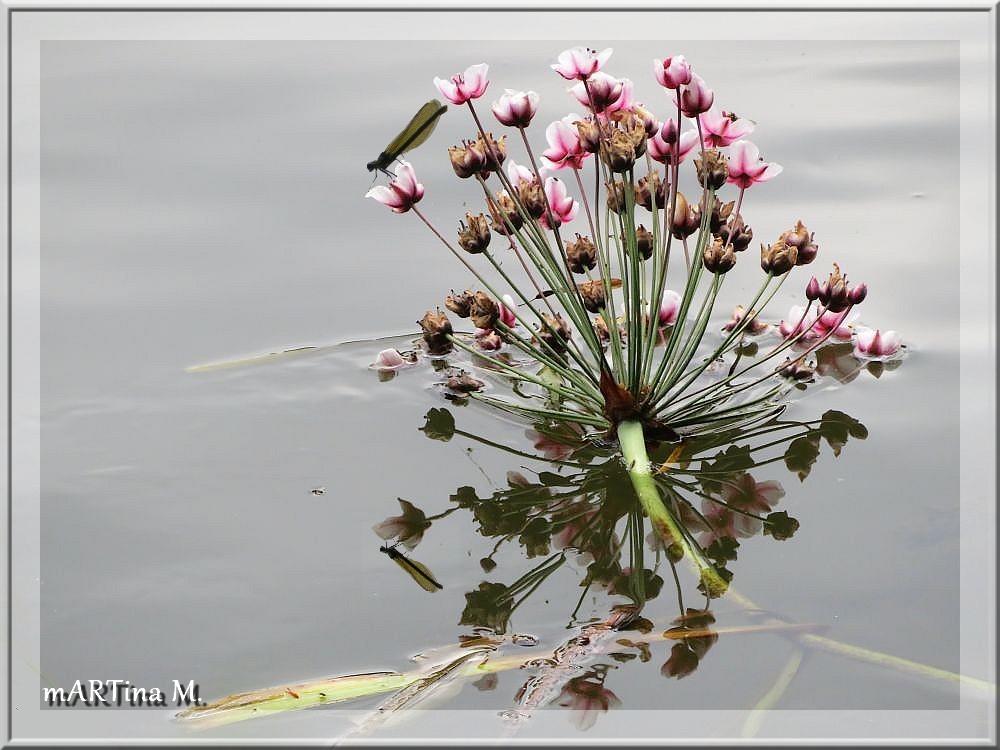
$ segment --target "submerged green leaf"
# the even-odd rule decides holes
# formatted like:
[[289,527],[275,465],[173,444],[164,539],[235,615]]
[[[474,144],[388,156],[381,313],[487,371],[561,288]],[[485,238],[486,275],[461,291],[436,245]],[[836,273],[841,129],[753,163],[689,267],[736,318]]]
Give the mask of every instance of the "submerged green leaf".
[[784,455],[785,464],[789,470],[797,474],[802,482],[809,474],[813,465],[819,456],[819,437],[815,435],[808,435],[793,440],[789,445]]

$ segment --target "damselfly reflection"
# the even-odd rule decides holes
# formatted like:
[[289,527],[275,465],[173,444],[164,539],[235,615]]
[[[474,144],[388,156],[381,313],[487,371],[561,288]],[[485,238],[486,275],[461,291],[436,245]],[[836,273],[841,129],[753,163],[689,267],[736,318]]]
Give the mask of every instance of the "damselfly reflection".
[[447,105],[443,105],[439,100],[434,99],[424,104],[400,133],[389,144],[377,158],[366,165],[368,171],[378,170],[392,177],[392,173],[388,172],[388,167],[403,154],[417,147],[426,141],[434,129],[440,117],[447,109]]
[[386,554],[402,569],[409,575],[424,589],[431,592],[444,588],[434,577],[427,567],[420,563],[407,557],[395,549],[399,543],[395,544],[390,546],[381,546],[380,551]]

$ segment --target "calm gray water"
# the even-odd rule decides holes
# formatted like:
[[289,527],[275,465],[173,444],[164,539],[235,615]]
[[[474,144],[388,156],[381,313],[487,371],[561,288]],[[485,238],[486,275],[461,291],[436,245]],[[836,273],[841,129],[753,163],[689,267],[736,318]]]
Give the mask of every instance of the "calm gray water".
[[[414,320],[471,279],[412,215],[396,216],[364,197],[372,177],[363,169],[422,102],[437,95],[431,81],[483,60],[491,64],[490,102],[505,88],[538,90],[543,97],[532,144],[542,150],[544,124],[578,108],[549,66],[564,44],[373,45],[369,43],[47,42],[42,57],[42,672],[54,683],[117,676],[148,687],[195,678],[204,698],[322,675],[407,668],[409,656],[472,631],[459,623],[469,593],[485,580],[510,583],[539,562],[515,542],[503,546],[489,575],[477,563],[495,545],[465,509],[437,521],[414,553],[446,586],[431,599],[380,553],[372,525],[399,512],[398,496],[435,515],[455,506],[448,498],[467,485],[484,498],[506,485],[506,473],[552,469],[461,436],[442,443],[420,432],[427,410],[448,405],[460,430],[521,451],[534,450],[524,428],[481,409],[449,406],[424,366],[382,383],[367,366],[387,343],[372,339],[414,333]],[[652,58],[682,52],[716,91],[716,102],[759,123],[752,139],[785,174],[750,191],[743,212],[762,241],[803,219],[816,234],[822,253],[810,271],[824,275],[833,261],[870,288],[860,322],[902,332],[909,354],[899,369],[812,394],[792,406],[792,417],[811,420],[833,407],[863,422],[870,434],[833,457],[827,445],[804,483],[776,463],[755,476],[781,481],[786,493],[778,506],[801,520],[800,532],[784,543],[760,536],[745,541],[733,566],[735,588],[772,614],[825,627],[828,637],[950,670],[958,670],[958,276],[951,251],[958,205],[956,45],[903,43],[728,44],[722,56],[704,43],[659,45],[608,41],[616,49],[608,70],[636,80],[637,98],[661,113],[666,99],[649,74]],[[660,676],[670,644],[655,643],[650,661],[613,661],[605,683],[627,708],[749,708],[771,687],[791,652],[790,641],[774,634],[721,637],[693,673],[681,681]],[[778,708],[956,708],[958,693],[890,671],[817,652],[808,657]],[[586,565],[572,557],[512,615],[510,630],[534,634],[550,649],[620,598],[590,590],[573,620]],[[454,106],[412,160],[428,192],[421,206],[448,235],[466,210],[479,211],[475,186],[454,180],[443,149],[474,132],[467,115]],[[466,686],[447,707],[509,709],[526,675],[501,673],[491,690]],[[265,363],[190,374],[188,366],[307,345],[325,348]],[[753,291],[758,274],[752,256],[728,280],[720,315]],[[304,714],[240,726],[232,737],[293,734]],[[677,613],[668,569],[666,586],[644,613],[662,630]],[[810,274],[800,271],[769,307],[775,321],[795,305]],[[713,605],[718,627],[752,623],[738,604],[726,598]],[[164,711],[147,711],[149,736],[186,736]]]

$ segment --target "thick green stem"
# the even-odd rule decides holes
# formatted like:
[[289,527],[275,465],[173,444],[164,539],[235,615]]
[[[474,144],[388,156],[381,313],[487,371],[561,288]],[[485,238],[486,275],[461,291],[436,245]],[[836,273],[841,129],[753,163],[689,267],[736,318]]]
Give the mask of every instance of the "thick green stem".
[[617,428],[618,439],[631,481],[641,504],[646,512],[657,535],[669,546],[675,545],[683,552],[683,556],[694,564],[705,591],[712,598],[720,596],[726,591],[728,584],[699,550],[690,544],[677,521],[661,499],[652,471],[652,467],[646,449],[643,427],[640,422],[629,420],[619,424]]

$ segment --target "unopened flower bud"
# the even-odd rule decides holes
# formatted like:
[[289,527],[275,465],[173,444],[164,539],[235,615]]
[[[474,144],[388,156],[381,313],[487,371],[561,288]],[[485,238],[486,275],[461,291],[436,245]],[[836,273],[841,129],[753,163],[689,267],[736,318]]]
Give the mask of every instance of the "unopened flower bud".
[[725,184],[728,176],[728,160],[718,149],[707,149],[702,156],[694,159],[699,184],[708,189],[717,190]]
[[672,119],[667,119],[663,124],[660,131],[660,138],[668,145],[673,145],[677,140],[679,136],[679,129],[676,121]]
[[461,318],[469,318],[474,295],[469,289],[464,292],[457,295],[453,293],[447,296],[445,300],[445,307]]
[[601,151],[601,156],[612,172],[617,173],[623,173],[632,168],[636,159],[636,148],[631,138],[625,133],[619,130],[614,130],[610,138],[604,140],[604,147]]
[[577,284],[585,307],[589,312],[594,313],[600,312],[606,305],[606,301],[603,281],[599,280],[594,280]]
[[453,332],[452,326],[445,313],[439,310],[434,311],[428,310],[423,318],[418,322],[423,332],[423,338],[430,353],[437,355],[445,354],[452,350],[452,345],[448,338]]
[[571,336],[571,332],[568,326],[560,314],[556,312],[555,316],[543,314],[541,328],[536,332],[535,340],[545,344],[549,350],[561,355],[566,351],[568,342]]
[[666,206],[668,192],[666,183],[662,182],[658,173],[654,171],[643,177],[638,182],[635,189],[636,203],[646,209],[651,211],[655,200],[655,204],[658,209],[662,209]]
[[460,229],[458,233],[458,244],[467,252],[473,254],[482,253],[489,244],[491,237],[489,226],[485,216],[481,214],[474,216],[467,212],[466,216],[467,226],[464,222],[460,222]]
[[735,220],[722,226],[718,232],[718,236],[725,242],[730,243],[736,252],[742,252],[748,247],[753,237],[753,233],[750,227],[745,225],[741,216],[737,216]]
[[636,241],[638,251],[643,260],[649,260],[652,255],[653,249],[653,235],[641,224],[636,230]]
[[518,195],[525,209],[532,218],[537,219],[545,214],[546,207],[545,196],[542,187],[536,179],[529,181],[523,180],[517,184],[517,189]]
[[779,276],[788,272],[795,264],[797,253],[796,247],[788,245],[779,239],[774,245],[769,246],[761,245],[761,266],[763,270],[775,276]]
[[806,265],[812,262],[815,258],[818,252],[818,245],[816,244],[811,240],[798,249],[797,262],[798,266]]
[[728,246],[724,246],[721,240],[715,239],[716,240],[706,247],[703,253],[703,261],[706,269],[713,273],[723,274],[729,271],[736,263],[736,255],[732,248]]
[[458,177],[464,179],[478,173],[486,167],[487,159],[485,152],[479,145],[479,141],[472,143],[465,142],[463,146],[455,146],[449,147],[448,152],[453,169]]
[[499,308],[497,304],[489,295],[481,291],[474,293],[472,304],[470,310],[470,317],[473,323],[476,327],[481,329],[492,330],[496,324],[499,318]]
[[816,277],[812,277],[809,282],[806,289],[805,295],[808,300],[813,301],[819,298],[820,294],[820,286]]
[[592,153],[598,153],[600,149],[601,129],[597,122],[592,119],[580,120],[575,122],[579,137],[580,148],[585,152]]
[[620,214],[624,212],[626,207],[625,192],[625,187],[623,181],[619,180],[615,180],[611,183],[606,183],[607,193],[607,204],[609,209],[616,214]]
[[596,248],[593,243],[588,237],[584,237],[577,233],[575,242],[571,242],[566,244],[565,248],[570,269],[574,273],[582,273],[586,270],[591,270],[596,266],[597,256]]
[[492,229],[498,233],[506,236],[522,227],[524,219],[513,199],[504,191],[499,191],[489,203],[491,218]]
[[690,206],[682,192],[677,192],[674,206],[671,229],[673,236],[677,239],[684,240],[700,228],[700,211],[695,207]]
[[850,291],[850,298],[851,304],[856,305],[861,303],[867,297],[867,288],[866,284],[862,283]]

